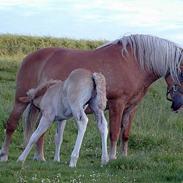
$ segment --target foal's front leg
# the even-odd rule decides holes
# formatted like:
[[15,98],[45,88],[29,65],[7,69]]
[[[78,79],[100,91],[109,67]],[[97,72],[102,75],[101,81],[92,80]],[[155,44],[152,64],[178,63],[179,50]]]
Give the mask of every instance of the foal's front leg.
[[55,152],[54,161],[56,161],[60,162],[60,153],[61,145],[63,141],[63,135],[66,123],[66,120],[62,120],[64,121],[56,121],[57,125],[57,127],[55,135]]
[[46,131],[49,127],[53,119],[54,118],[49,118],[44,115],[43,115],[38,126],[36,130],[32,135],[25,149],[21,155],[19,156],[18,161],[25,161],[25,160],[29,153],[32,148],[33,144],[37,142],[37,141],[41,136],[42,134],[46,132]]
[[76,167],[76,164],[79,157],[79,154],[81,146],[83,139],[86,129],[88,121],[88,119],[85,113],[84,114],[84,110],[80,113],[82,114],[76,115],[73,116],[78,120],[76,121],[78,129],[78,133],[75,145],[71,155],[71,158],[69,166],[72,167]]

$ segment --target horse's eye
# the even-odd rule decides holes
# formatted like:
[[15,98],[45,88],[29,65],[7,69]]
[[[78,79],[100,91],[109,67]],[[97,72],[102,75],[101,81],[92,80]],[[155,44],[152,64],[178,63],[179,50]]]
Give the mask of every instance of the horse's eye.
[[174,84],[172,88],[174,93],[175,91],[176,93],[177,89],[176,84],[175,86]]

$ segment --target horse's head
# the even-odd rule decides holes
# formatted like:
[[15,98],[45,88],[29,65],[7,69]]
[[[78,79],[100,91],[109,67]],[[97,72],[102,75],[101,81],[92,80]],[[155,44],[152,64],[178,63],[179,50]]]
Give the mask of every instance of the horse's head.
[[165,79],[167,83],[168,87],[167,85],[167,100],[171,101],[172,103],[171,107],[173,111],[178,112],[178,110],[182,108],[183,106],[183,69],[181,69],[181,71],[178,76],[179,82],[180,83],[176,83],[172,78],[170,74],[165,77]]

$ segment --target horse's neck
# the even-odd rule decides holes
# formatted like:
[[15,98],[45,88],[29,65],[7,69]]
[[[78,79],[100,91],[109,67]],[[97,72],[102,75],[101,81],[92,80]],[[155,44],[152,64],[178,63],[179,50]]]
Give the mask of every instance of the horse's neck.
[[157,76],[153,73],[150,73],[149,75],[149,73],[144,77],[146,78],[144,83],[144,87],[147,88],[153,83],[162,77],[159,76]]

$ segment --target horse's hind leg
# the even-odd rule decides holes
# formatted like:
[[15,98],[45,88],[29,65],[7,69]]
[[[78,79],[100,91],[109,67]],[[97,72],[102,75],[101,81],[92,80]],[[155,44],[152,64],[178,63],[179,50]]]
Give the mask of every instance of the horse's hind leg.
[[55,152],[54,161],[56,161],[60,162],[60,152],[61,146],[63,139],[63,135],[66,123],[66,120],[62,120],[64,121],[57,121],[57,127],[55,135]]
[[120,99],[113,99],[108,101],[109,105],[109,121],[110,129],[109,127],[110,137],[111,144],[110,151],[110,159],[116,159],[116,155],[117,143],[119,136],[121,127],[121,123],[122,115],[124,108],[124,104],[122,100]]
[[136,107],[132,107],[134,108],[128,109],[126,112],[125,110],[122,118],[121,127],[121,150],[123,155],[126,156],[127,156],[128,152],[128,142],[129,134],[131,126],[132,121],[136,111]]
[[69,166],[72,167],[76,167],[76,164],[79,157],[79,154],[81,146],[83,139],[86,129],[88,121],[88,119],[82,108],[80,112],[79,110],[78,112],[73,114],[73,115],[76,120],[77,125],[78,129],[78,133],[74,148],[71,155],[71,158]]
[[40,117],[38,117],[39,113],[38,109],[37,109],[33,106],[35,105],[29,104],[23,114],[23,118],[24,122],[23,121],[24,126],[23,124],[24,130],[24,142],[26,146],[35,128],[38,121],[39,120],[40,122]]
[[19,102],[15,102],[14,107],[10,115],[8,121],[7,119],[6,128],[6,134],[5,139],[0,152],[0,160],[2,161],[6,161],[8,160],[8,156],[9,146],[11,142],[12,136],[12,135],[17,127],[18,122],[21,116],[27,105],[28,104],[24,104]]

